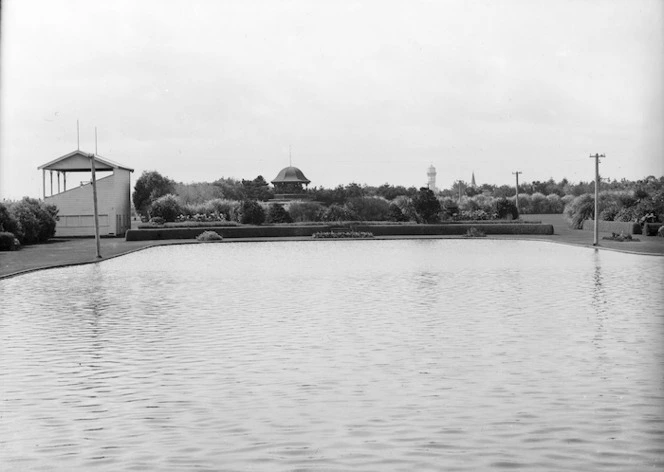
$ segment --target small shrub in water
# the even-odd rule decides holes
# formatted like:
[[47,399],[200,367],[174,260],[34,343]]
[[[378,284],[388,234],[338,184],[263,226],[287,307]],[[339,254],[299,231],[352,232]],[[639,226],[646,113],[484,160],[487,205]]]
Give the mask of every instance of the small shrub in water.
[[218,241],[223,240],[223,237],[214,231],[204,231],[196,237],[197,240],[203,242],[214,241]]
[[467,231],[464,236],[465,237],[470,238],[474,238],[485,237],[486,235],[484,232],[474,227],[470,227]]

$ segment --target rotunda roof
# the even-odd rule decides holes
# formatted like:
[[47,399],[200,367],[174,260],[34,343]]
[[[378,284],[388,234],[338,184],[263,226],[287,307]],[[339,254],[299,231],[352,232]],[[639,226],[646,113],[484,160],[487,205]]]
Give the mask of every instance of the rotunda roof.
[[272,184],[279,183],[301,183],[308,184],[311,182],[304,175],[302,171],[296,167],[290,166],[285,168],[280,171],[275,179],[271,181]]

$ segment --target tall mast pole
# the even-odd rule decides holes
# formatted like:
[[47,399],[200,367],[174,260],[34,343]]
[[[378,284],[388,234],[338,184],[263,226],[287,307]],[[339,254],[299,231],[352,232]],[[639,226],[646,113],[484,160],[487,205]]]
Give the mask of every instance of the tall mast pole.
[[96,251],[96,257],[101,259],[99,225],[98,208],[97,190],[96,183],[96,176],[95,159],[97,151],[97,129],[95,126],[95,155],[90,155],[91,161],[92,186],[93,194],[93,203],[94,217],[95,229]]
[[598,228],[599,208],[598,204],[599,200],[599,184],[600,180],[599,173],[599,159],[605,157],[605,155],[596,153],[597,154],[588,156],[595,159],[595,186],[594,209],[594,240],[593,245],[596,246],[598,245]]
[[519,174],[523,174],[522,173],[521,171],[517,171],[512,173],[517,176],[516,177],[516,191],[515,200],[517,211],[520,216],[519,202],[518,198],[519,190]]

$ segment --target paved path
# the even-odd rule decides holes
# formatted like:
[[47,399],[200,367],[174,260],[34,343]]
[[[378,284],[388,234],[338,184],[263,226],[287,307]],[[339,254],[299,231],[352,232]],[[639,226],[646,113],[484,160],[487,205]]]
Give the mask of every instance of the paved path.
[[[97,259],[94,238],[76,238],[74,239],[54,239],[45,244],[26,246],[19,251],[11,252],[0,252],[0,279],[40,269],[97,262],[146,248],[165,245],[198,243],[192,240],[140,241],[126,241],[121,238],[102,238],[101,243],[102,259]],[[562,215],[524,215],[524,220],[539,221],[554,225],[554,235],[501,235],[491,236],[491,239],[516,239],[537,240],[591,247],[593,242],[593,232],[569,229]],[[664,238],[637,235],[639,242],[619,242],[602,240],[601,237],[608,234],[600,234],[599,248],[648,255],[664,255]],[[309,236],[296,238],[267,238],[225,239],[223,243],[241,242],[310,240]],[[395,236],[376,238],[377,239],[458,239],[458,236]]]

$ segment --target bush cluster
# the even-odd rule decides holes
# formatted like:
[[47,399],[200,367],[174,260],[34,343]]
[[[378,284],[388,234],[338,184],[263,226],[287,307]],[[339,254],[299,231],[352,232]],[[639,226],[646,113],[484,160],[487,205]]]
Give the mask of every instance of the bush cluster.
[[[0,203],[0,232],[6,232],[12,234],[18,241],[21,245],[25,245],[45,242],[55,235],[56,223],[58,219],[58,210],[56,206],[47,204],[41,201],[24,196],[23,200],[7,203]],[[12,242],[12,249],[16,247]],[[6,240],[9,236],[5,236]]]
[[[659,190],[650,194],[646,192],[635,190],[637,191],[608,191],[600,192],[598,201],[599,213],[598,220],[603,221],[630,222],[642,224],[664,222],[664,190]],[[594,219],[595,215],[594,205],[595,201],[594,194],[587,193],[576,197],[567,203],[564,209],[564,214],[571,227],[578,229],[583,228],[583,221]]]
[[214,231],[204,231],[196,237],[197,240],[202,242],[215,241],[223,240],[223,237],[216,232]]

